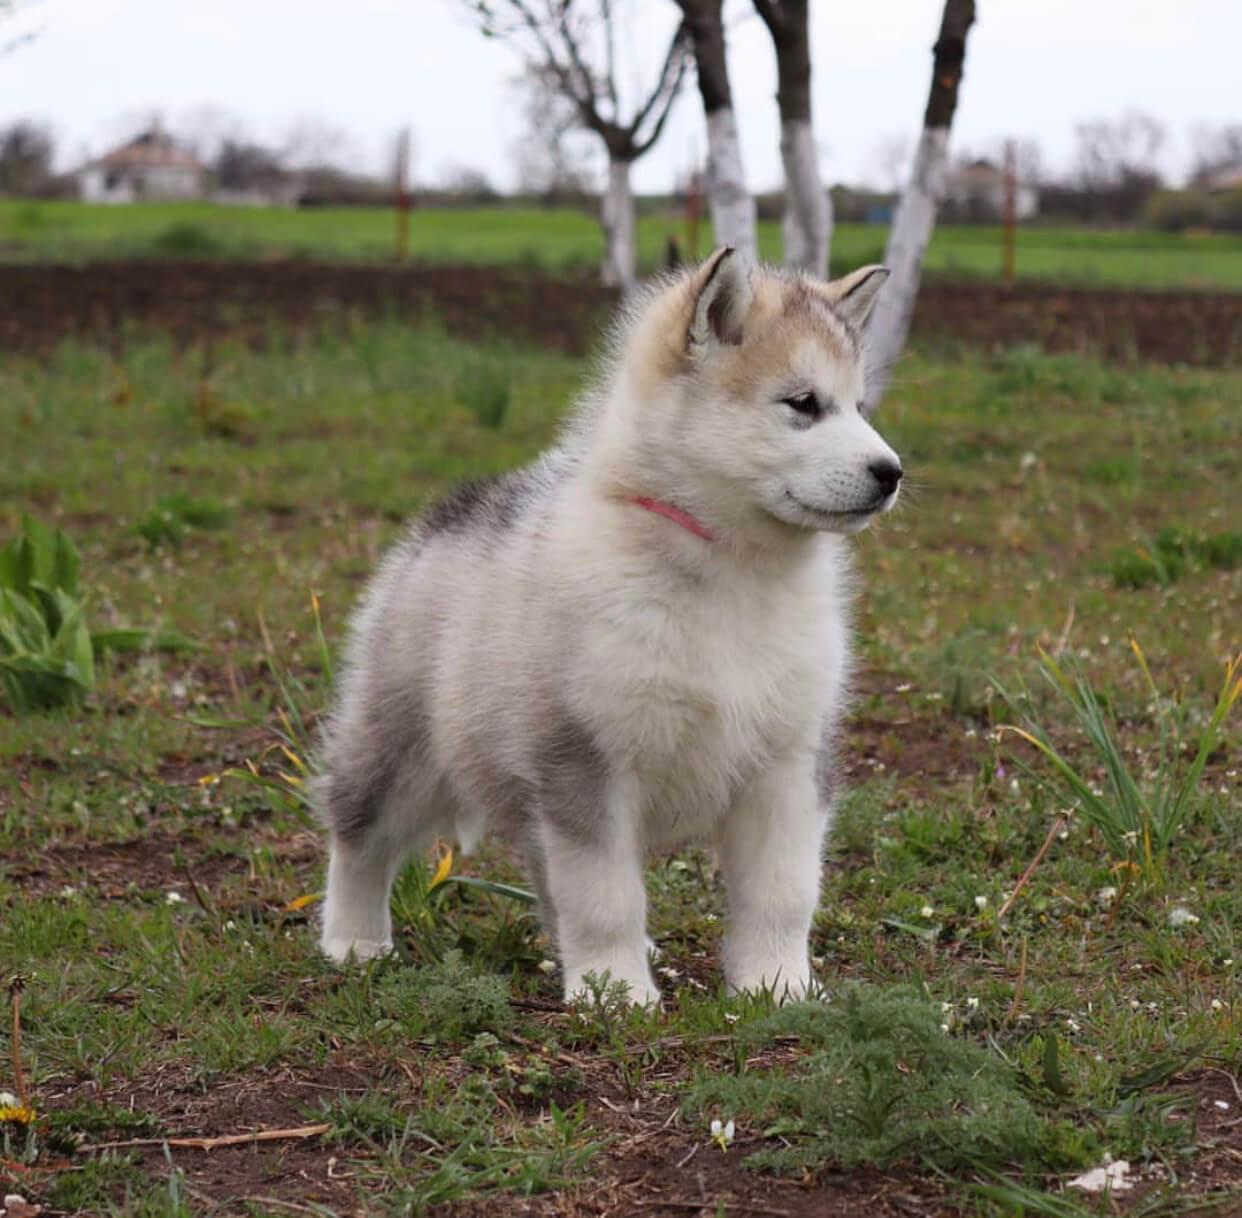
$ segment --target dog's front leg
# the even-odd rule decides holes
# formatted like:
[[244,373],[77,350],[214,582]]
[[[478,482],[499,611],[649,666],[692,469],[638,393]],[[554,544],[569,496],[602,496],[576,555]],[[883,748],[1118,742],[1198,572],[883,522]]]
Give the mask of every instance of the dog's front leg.
[[638,784],[631,776],[611,777],[604,786],[602,807],[574,809],[572,818],[557,814],[557,809],[545,807],[541,811],[539,830],[548,895],[555,912],[558,947],[563,969],[566,1000],[573,1001],[590,993],[585,977],[589,974],[626,984],[631,1002],[656,1004],[660,997],[649,967],[646,931],[646,904]]
[[808,938],[819,894],[822,840],[829,820],[816,791],[813,757],[787,758],[744,787],[720,826],[719,847],[729,900],[729,922],[724,945],[725,974],[731,991],[774,989],[778,997],[802,997],[810,985]]

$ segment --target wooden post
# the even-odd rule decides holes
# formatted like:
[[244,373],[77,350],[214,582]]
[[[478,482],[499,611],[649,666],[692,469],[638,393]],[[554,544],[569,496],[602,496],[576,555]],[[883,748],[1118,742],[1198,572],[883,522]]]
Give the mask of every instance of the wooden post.
[[1016,197],[1017,179],[1015,142],[1011,139],[1006,141],[1004,150],[1002,236],[1002,278],[1006,286],[1011,286],[1015,280],[1016,230]]
[[702,175],[697,166],[697,154],[691,156],[691,169],[686,180],[685,197],[685,245],[687,261],[691,264],[697,263],[699,259],[699,230],[702,206]]
[[410,139],[410,131],[407,126],[400,131],[397,138],[394,171],[395,235],[396,244],[395,255],[398,262],[407,260],[409,249],[409,223],[410,197],[408,187],[408,174]]

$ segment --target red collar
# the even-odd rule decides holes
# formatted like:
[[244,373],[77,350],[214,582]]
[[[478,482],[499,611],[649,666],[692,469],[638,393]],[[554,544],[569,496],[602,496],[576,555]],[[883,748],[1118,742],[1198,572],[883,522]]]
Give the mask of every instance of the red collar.
[[645,510],[669,519],[700,539],[710,542],[715,540],[713,534],[691,514],[669,503],[643,496],[629,496],[626,501]]

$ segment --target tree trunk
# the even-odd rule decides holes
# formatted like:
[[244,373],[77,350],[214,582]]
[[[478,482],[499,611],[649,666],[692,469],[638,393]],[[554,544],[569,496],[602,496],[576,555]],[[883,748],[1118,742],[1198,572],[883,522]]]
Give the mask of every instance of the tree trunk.
[[784,259],[786,266],[804,269],[823,278],[827,274],[832,222],[831,201],[820,174],[812,120],[811,85],[812,68],[809,43],[808,2],[804,0],[781,0],[779,7],[767,0],[760,0],[755,5],[772,38],[778,67],[778,101],[781,119],[781,153],[785,176],[785,212],[783,221]]
[[707,114],[708,148],[707,185],[716,246],[731,246],[751,263],[756,262],[758,257],[756,228],[757,212],[755,201],[747,190],[735,117],[732,106]]
[[967,34],[975,15],[974,0],[946,0],[939,37],[933,49],[934,67],[923,132],[915,155],[910,181],[902,195],[888,238],[885,259],[892,273],[878,299],[867,333],[869,371],[867,395],[870,407],[878,403],[888,383],[890,372],[907,339],[919,288],[923,258],[945,190],[949,135],[964,64]]
[[609,157],[607,186],[601,201],[601,220],[605,241],[602,277],[605,286],[618,287],[626,294],[634,287],[636,280],[635,220],[634,205],[630,182],[630,161]]
[[691,36],[699,89],[704,108],[708,135],[707,189],[716,245],[731,245],[751,263],[757,261],[756,210],[754,200],[747,189],[727,68],[721,0],[678,0]]
[[812,124],[809,120],[782,120],[781,152],[785,175],[786,205],[783,221],[784,261],[786,266],[804,269],[822,278],[827,277],[832,227],[831,199],[821,180]]

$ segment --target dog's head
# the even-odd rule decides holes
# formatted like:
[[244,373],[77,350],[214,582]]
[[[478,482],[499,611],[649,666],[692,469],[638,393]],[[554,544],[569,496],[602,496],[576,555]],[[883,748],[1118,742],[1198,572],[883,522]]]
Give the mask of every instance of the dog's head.
[[840,533],[855,532],[896,503],[902,471],[899,459],[864,416],[862,329],[889,271],[880,266],[865,267],[837,281],[823,282],[801,275],[751,267],[729,248],[717,252],[658,302],[649,335],[663,355],[647,365],[659,382],[655,394],[663,420],[658,441],[674,446],[701,488],[744,497],[751,506],[791,526]]

